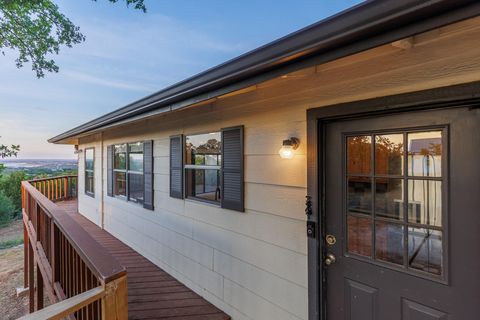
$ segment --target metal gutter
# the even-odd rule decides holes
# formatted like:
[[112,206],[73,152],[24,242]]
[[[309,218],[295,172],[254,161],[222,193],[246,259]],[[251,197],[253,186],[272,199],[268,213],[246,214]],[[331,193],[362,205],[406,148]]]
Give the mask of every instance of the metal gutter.
[[48,142],[59,143],[67,139],[120,122],[126,123],[130,118],[154,111],[161,108],[161,113],[169,112],[262,82],[309,65],[327,62],[406,37],[469,18],[480,15],[480,2],[472,0],[370,0],[256,49],[130,104],[52,138]]

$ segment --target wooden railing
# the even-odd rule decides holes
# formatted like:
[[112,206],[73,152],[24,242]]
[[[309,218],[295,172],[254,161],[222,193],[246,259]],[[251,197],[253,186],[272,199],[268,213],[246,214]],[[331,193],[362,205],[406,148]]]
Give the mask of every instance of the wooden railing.
[[[23,318],[28,319],[61,319],[66,317],[73,319],[127,319],[127,293],[126,270],[77,223],[69,214],[53,202],[76,198],[77,186],[77,176],[60,177],[22,182],[22,198],[25,246],[25,268],[24,287],[29,288],[30,306],[30,314]],[[43,308],[45,292],[52,305]]]
[[39,191],[46,197],[50,200],[55,202],[75,198],[77,197],[77,176],[60,176],[56,177],[43,179],[30,180],[29,183]]

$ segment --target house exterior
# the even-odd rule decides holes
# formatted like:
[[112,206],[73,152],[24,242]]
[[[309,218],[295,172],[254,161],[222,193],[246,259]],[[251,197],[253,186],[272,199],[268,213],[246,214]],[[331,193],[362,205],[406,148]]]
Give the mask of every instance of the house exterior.
[[474,1],[385,1],[367,2],[223,64],[51,139],[51,143],[74,144],[78,151],[78,211],[235,319],[474,319],[480,310],[478,305],[480,278],[476,276],[480,261],[475,253],[480,249],[479,216],[480,169],[475,165],[479,156],[480,112],[477,106],[480,91],[480,5]]

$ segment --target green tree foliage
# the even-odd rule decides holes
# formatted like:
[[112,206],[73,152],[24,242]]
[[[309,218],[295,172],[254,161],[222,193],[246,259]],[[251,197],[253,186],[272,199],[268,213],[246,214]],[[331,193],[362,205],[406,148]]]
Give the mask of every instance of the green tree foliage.
[[10,221],[13,217],[14,216],[15,208],[13,203],[11,199],[4,194],[4,193],[0,191],[0,226],[4,225]]
[[[9,146],[1,144],[0,145],[0,158],[6,158],[8,157],[17,156],[17,155],[20,150],[20,146],[18,145],[13,145]],[[0,174],[4,166],[0,165]],[[0,32],[0,36],[1,38],[1,34]]]
[[[38,78],[44,77],[46,72],[58,72],[59,69],[54,60],[48,56],[59,53],[61,46],[71,47],[85,40],[85,36],[80,32],[80,28],[72,23],[65,15],[60,12],[58,6],[51,0],[0,0],[0,51],[5,54],[4,49],[7,48],[18,51],[19,56],[15,61],[18,68],[23,67],[25,63],[31,62],[32,68]],[[146,12],[146,8],[144,4],[144,0],[121,0],[126,2],[127,6],[131,5],[136,9]],[[120,0],[107,0],[114,3]]]
[[22,203],[21,192],[21,182],[28,179],[27,175],[22,171],[15,171],[0,178],[0,192],[1,192],[10,199],[14,207],[14,211],[15,217],[20,216]]

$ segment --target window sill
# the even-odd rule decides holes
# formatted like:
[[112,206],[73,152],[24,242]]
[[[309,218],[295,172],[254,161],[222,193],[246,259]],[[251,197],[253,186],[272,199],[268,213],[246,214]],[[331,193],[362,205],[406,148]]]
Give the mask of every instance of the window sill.
[[221,208],[221,203],[202,199],[193,197],[188,197],[184,199],[185,201],[193,203],[198,203],[207,205],[212,207]]
[[136,207],[140,207],[143,208],[143,202],[137,202],[129,200],[128,199],[126,196],[120,195],[113,195],[112,198],[116,199],[121,200],[121,201]]
[[90,198],[95,198],[95,194],[90,192],[85,192],[84,194],[87,196],[92,197]]

